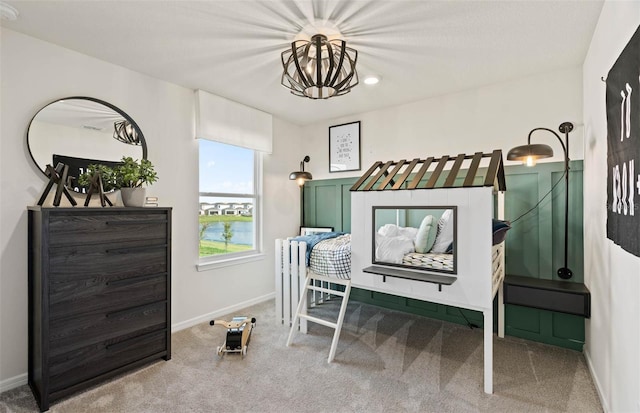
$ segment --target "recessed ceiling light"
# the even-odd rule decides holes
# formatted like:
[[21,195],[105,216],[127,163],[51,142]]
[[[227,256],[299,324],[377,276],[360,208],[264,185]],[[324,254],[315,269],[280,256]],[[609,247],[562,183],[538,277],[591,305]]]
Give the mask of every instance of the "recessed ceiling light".
[[380,82],[380,77],[376,75],[368,75],[363,80],[365,84],[370,85],[374,85]]
[[18,10],[12,6],[4,2],[0,1],[0,12],[1,18],[2,20],[13,21],[17,20],[17,18],[19,14]]

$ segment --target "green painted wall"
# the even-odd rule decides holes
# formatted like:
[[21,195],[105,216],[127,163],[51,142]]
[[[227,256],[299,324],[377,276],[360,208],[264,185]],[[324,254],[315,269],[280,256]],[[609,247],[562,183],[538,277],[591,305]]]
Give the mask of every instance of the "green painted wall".
[[[505,197],[505,215],[507,220],[514,221],[506,241],[506,274],[527,276],[544,279],[557,279],[556,270],[564,264],[564,209],[565,191],[562,162],[540,164],[532,168],[521,166],[507,166],[505,170],[507,190]],[[578,350],[582,350],[584,342],[584,319],[576,316],[525,307],[506,305],[506,334],[536,341]],[[305,184],[305,226],[332,226],[338,231],[351,232],[351,206],[349,189],[358,178],[350,178],[310,181]],[[351,299],[466,325],[465,317],[472,323],[481,327],[483,322],[481,313],[442,305],[359,289],[352,289]],[[569,267],[574,273],[572,281],[583,282],[583,232],[582,161],[572,161],[570,165],[569,256]],[[560,180],[558,184],[550,194],[536,207],[537,202]],[[484,171],[480,170],[477,179],[483,179]],[[515,221],[520,216],[533,208],[530,213]]]

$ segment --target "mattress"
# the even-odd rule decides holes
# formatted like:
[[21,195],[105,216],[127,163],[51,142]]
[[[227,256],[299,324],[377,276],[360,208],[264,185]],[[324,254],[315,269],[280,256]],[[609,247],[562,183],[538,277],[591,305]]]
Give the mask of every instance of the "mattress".
[[413,252],[404,255],[403,257],[402,264],[417,267],[449,271],[453,271],[453,254],[439,253],[421,253]]

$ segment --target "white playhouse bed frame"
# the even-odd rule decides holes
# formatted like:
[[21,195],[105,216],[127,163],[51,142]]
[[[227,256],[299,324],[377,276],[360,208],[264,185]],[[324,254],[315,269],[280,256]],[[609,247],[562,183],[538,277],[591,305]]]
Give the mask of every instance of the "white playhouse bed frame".
[[[493,300],[498,295],[498,337],[504,338],[504,317],[503,284],[505,273],[504,241],[492,246],[492,218],[504,219],[504,173],[500,151],[494,151],[488,173],[483,183],[475,186],[439,188],[431,187],[426,190],[401,189],[393,190],[380,190],[392,180],[394,172],[376,189],[374,185],[392,163],[388,162],[383,168],[375,163],[354,186],[351,193],[351,222],[352,234],[351,283],[354,287],[482,312],[484,321],[484,391],[489,394],[493,393]],[[386,274],[369,272],[372,262],[373,206],[425,207],[432,206],[457,206],[456,275],[434,273],[436,279],[446,278],[448,282],[420,281],[396,277]],[[296,306],[304,290],[304,280],[310,274],[305,264],[306,244],[288,240],[276,240],[276,307],[279,320],[288,325],[294,320]],[[373,176],[363,191],[358,190],[368,176]],[[467,175],[475,176],[478,166],[477,162]],[[451,169],[454,177],[460,167],[461,161]],[[494,215],[494,194],[498,195],[497,210]],[[306,332],[306,323],[301,319],[300,331]],[[376,165],[381,171],[373,177]]]

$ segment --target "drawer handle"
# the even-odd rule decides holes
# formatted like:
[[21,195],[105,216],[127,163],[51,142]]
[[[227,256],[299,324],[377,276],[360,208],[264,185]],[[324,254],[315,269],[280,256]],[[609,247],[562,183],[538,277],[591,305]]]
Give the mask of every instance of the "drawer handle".
[[159,303],[165,303],[166,305],[166,300],[163,300],[149,304],[141,305],[142,306],[131,307],[126,309],[114,311],[106,314],[105,317],[108,318],[117,317],[128,314],[132,313],[136,313],[143,312],[141,310],[147,307],[151,308],[153,307],[157,307]]
[[107,249],[106,252],[108,254],[116,254],[129,253],[133,253],[145,250],[157,249],[162,248],[166,248],[168,244],[157,244],[155,245],[148,245],[134,246],[117,248]]
[[108,225],[114,225],[118,226],[125,225],[129,225],[152,224],[166,224],[167,220],[166,219],[160,220],[153,220],[149,219],[151,220],[138,220],[106,221],[105,224]]
[[106,286],[119,286],[133,284],[144,281],[150,279],[167,276],[167,273],[165,272],[162,273],[150,274],[139,276],[134,277],[115,280],[106,282]]
[[112,344],[105,345],[105,349],[111,351],[117,351],[121,349],[130,347],[131,346],[131,342],[136,340],[145,339],[147,336],[158,335],[158,331],[154,331],[149,333],[138,336],[132,337],[120,342]]

